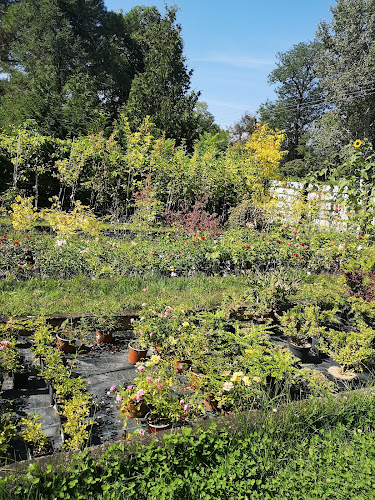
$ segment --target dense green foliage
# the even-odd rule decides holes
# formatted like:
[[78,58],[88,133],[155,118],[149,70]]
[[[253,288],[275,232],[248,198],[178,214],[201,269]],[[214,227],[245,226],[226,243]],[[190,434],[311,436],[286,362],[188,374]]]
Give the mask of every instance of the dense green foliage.
[[186,139],[190,145],[199,135],[194,111],[199,94],[190,91],[190,78],[193,71],[186,68],[180,26],[176,24],[176,8],[167,6],[164,18],[155,7],[136,7],[126,14],[107,11],[102,0],[79,2],[68,0],[27,0],[20,2],[7,2],[2,6],[0,68],[7,78],[1,80],[0,105],[0,128],[21,125],[27,118],[35,121],[40,133],[61,138],[74,137],[110,126],[125,105],[133,126],[137,127],[146,115],[150,115],[158,130],[167,132],[168,136],[180,141]]
[[289,153],[282,170],[286,175],[303,178],[313,170],[319,170],[323,163],[332,163],[337,166],[342,160],[340,152],[343,146],[353,139],[368,139],[372,142],[375,137],[374,120],[375,106],[373,80],[375,58],[372,48],[374,40],[374,10],[375,4],[373,0],[338,0],[331,8],[332,20],[319,22],[314,42],[301,42],[287,52],[278,54],[277,68],[271,72],[269,79],[270,83],[278,83],[277,100],[263,104],[259,110],[261,118],[273,126],[285,129],[287,138],[286,142]]
[[13,475],[6,483],[2,483],[2,499],[31,498],[35,499],[62,498],[80,499],[99,498],[106,499],[132,498],[136,499],[157,498],[171,499],[262,498],[276,499],[295,498],[370,498],[374,489],[374,396],[369,392],[356,393],[336,399],[314,400],[308,403],[264,415],[254,427],[244,415],[233,428],[184,429],[182,434],[165,435],[162,444],[155,441],[148,445],[137,444],[134,450],[123,453],[130,448],[125,444],[112,446],[99,457],[91,458],[89,453],[80,454],[68,465],[47,466],[45,471],[40,470],[36,464],[30,468],[25,476]]

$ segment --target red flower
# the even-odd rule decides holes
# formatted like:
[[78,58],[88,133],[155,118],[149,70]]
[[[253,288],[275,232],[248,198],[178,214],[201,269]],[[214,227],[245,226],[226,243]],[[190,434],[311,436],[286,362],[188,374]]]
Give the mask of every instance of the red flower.
[[184,251],[181,251],[181,254],[184,254]]
[[170,258],[175,254],[171,253],[169,254],[169,258]]
[[364,238],[360,237],[359,236],[359,240],[362,240]]
[[29,263],[29,266],[32,267],[33,267],[33,263]]
[[15,241],[17,242],[14,242],[15,245],[19,245],[19,242]]
[[6,239],[8,237],[5,235],[3,235],[3,238]]
[[205,240],[205,236],[204,238],[203,236],[199,239],[204,240]]
[[276,241],[279,245],[281,242],[280,240],[276,240]]
[[196,237],[198,235],[194,234],[193,233],[193,237]]
[[28,239],[31,237],[28,235],[26,235],[25,238]]
[[248,249],[249,247],[248,243],[246,246],[245,244],[245,248]]
[[296,253],[292,254],[296,257],[298,257],[298,254]]
[[21,262],[18,264],[21,266],[24,264]]
[[196,241],[193,240],[192,243],[195,244],[196,244]]
[[188,240],[184,238],[183,241],[187,242],[186,241]]

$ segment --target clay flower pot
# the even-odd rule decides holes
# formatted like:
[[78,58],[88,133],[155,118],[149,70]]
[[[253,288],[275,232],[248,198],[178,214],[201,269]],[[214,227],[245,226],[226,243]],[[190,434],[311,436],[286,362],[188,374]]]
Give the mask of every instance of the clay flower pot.
[[138,349],[130,343],[129,342],[128,362],[135,365],[135,364],[141,360],[146,358],[148,349]]
[[174,363],[174,369],[176,373],[181,374],[187,371],[190,367],[192,365],[192,361],[190,360],[175,360]]
[[140,406],[137,403],[129,401],[125,407],[118,406],[118,409],[121,409],[121,413],[122,413],[128,418],[144,418],[147,413],[148,409],[146,404],[143,400]]
[[113,332],[102,332],[98,330],[96,330],[96,343],[99,344],[109,344],[113,342]]
[[63,339],[65,338],[59,336],[59,334],[56,334],[57,344],[58,349],[65,353],[66,354],[74,353],[76,349],[76,347],[74,343],[74,340],[68,339]]

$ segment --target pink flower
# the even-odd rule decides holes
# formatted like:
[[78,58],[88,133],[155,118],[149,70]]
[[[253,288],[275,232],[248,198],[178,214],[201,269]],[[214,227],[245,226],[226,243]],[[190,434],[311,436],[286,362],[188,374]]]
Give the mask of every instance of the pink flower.
[[154,333],[152,331],[150,334],[151,339],[153,337]]
[[188,413],[190,410],[191,409],[190,404],[185,404],[183,408],[184,410],[184,412]]
[[145,434],[145,430],[143,429],[139,429],[139,434],[140,436],[144,436]]
[[299,243],[297,243],[296,242],[295,247],[298,247],[299,245]]
[[147,377],[146,381],[147,379],[147,382],[152,382],[153,380],[153,378],[151,377]]
[[119,394],[117,395],[115,400],[117,401],[115,402],[121,402],[122,398],[123,397]]
[[144,293],[146,293],[147,292],[147,288],[145,288],[141,291]]
[[165,311],[164,316],[165,318],[169,317],[169,313],[170,315],[169,311]]
[[297,231],[293,231],[293,235],[297,235]]
[[110,387],[110,392],[114,392],[116,389],[116,385],[114,385]]
[[158,384],[157,387],[159,389],[160,389],[164,386],[162,384]]
[[185,404],[184,400],[180,400],[180,405],[182,406],[186,405]]
[[269,235],[266,233],[264,233],[264,236],[267,237]]
[[137,393],[136,397],[136,401],[139,402],[140,402],[145,393],[146,392],[142,389],[140,389]]
[[145,368],[143,365],[139,365],[141,366],[138,366],[137,370],[141,372],[142,372],[146,369]]
[[5,341],[1,341],[1,344],[4,346],[9,346],[11,344],[10,341],[9,341],[3,340]]
[[128,385],[127,388],[127,390],[132,390],[133,389],[133,385]]
[[289,246],[291,246],[293,244],[289,242],[288,245]]
[[0,345],[0,350],[3,350],[4,349],[4,345]]

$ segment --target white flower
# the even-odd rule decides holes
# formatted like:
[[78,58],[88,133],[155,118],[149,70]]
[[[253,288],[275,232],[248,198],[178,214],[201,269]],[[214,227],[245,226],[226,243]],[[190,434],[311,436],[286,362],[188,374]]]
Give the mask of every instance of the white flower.
[[224,383],[223,387],[223,391],[229,392],[229,391],[233,389],[234,386],[232,382],[227,382],[225,383]]
[[56,246],[59,247],[65,246],[67,244],[66,240],[57,240],[56,242]]

